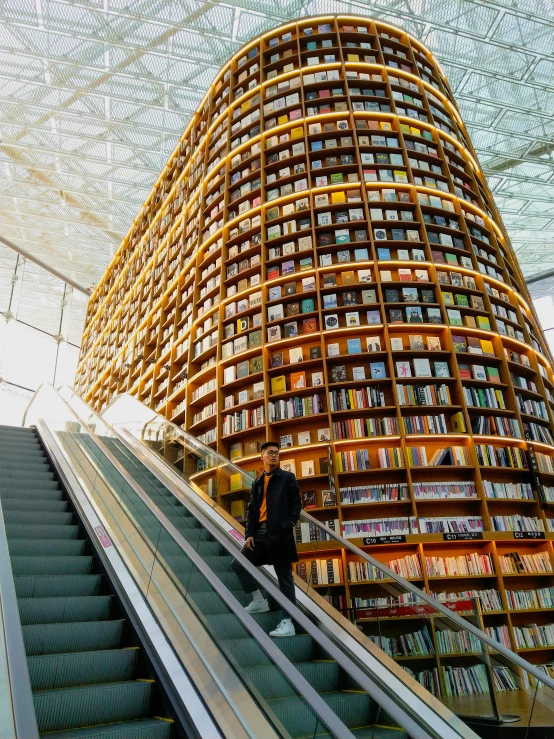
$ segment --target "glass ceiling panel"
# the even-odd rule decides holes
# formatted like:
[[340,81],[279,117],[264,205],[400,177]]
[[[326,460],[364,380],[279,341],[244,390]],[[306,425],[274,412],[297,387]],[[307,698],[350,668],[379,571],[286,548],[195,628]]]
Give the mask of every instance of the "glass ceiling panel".
[[554,261],[554,220],[545,219],[554,199],[554,43],[552,0],[279,0],[240,0],[223,2],[192,0],[4,0],[0,5],[0,123],[3,145],[0,154],[0,217],[4,234],[86,287],[96,283],[127,230],[221,64],[251,37],[291,18],[316,13],[354,13],[398,24],[424,42],[439,59],[449,80],[499,203],[527,274],[536,273],[539,245],[544,263]]

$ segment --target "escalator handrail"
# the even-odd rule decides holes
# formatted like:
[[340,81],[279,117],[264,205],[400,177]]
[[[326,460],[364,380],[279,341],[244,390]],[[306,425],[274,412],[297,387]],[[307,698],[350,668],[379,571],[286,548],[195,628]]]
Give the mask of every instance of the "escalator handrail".
[[[89,429],[65,400],[61,398],[75,419],[82,427],[94,443],[140,499],[144,503],[160,525],[206,579],[245,628],[262,648],[269,658],[278,668],[312,709],[322,723],[326,727],[339,739],[354,739],[353,735],[317,692],[277,646],[205,562],[167,517],[163,514],[139,485],[97,436]],[[253,576],[262,581],[262,586],[279,602],[285,598],[274,585],[265,579],[257,569],[241,555],[233,554]],[[327,638],[299,611],[292,616],[305,628],[307,632],[320,643]],[[295,606],[288,604],[287,610],[292,610]],[[207,524],[206,529],[212,528],[209,523],[200,521]],[[217,533],[215,529],[209,533],[214,533],[217,540]],[[331,651],[335,646],[330,643]],[[225,546],[223,539],[219,542]]]
[[[440,613],[461,628],[471,633],[505,658],[530,674],[546,686],[554,690],[554,680],[535,666],[507,648],[470,622],[459,615],[425,592],[390,569],[385,565],[324,524],[303,510],[300,516],[302,520],[314,525],[351,552],[363,559],[384,573],[394,582]],[[243,470],[232,462],[209,448],[152,409],[147,409],[166,423],[174,427],[178,433],[193,440],[197,446],[204,446],[207,453],[221,458],[225,464],[233,468],[235,472],[244,474]],[[121,395],[132,399],[136,404],[141,402],[126,393]],[[121,396],[117,396],[106,406],[108,408]],[[162,456],[158,455],[170,469],[171,465]],[[100,416],[103,423],[109,426],[105,420]],[[110,427],[113,433],[118,433]]]
[[13,576],[2,507],[0,502],[0,628],[2,629],[7,661],[7,668],[12,708],[12,715],[17,739],[39,739],[39,734],[34,705],[31,685],[14,580]]
[[[389,680],[399,676],[389,673],[387,679],[376,678],[381,681],[380,685],[375,682],[375,677],[368,673],[368,665],[364,663],[365,669],[361,669],[354,656],[338,646],[295,606],[282,595],[280,591],[264,572],[254,566],[235,549],[236,541],[222,532],[216,523],[206,518],[206,514],[198,508],[194,499],[187,496],[186,500],[179,498],[182,505],[194,516],[198,519],[231,556],[237,559],[245,568],[275,600],[282,605],[284,599],[286,606],[283,610],[287,611],[297,622],[323,646],[335,661],[340,665],[382,706],[399,721],[414,739],[417,737],[444,736],[444,732],[448,730],[459,736],[475,737],[474,733],[464,724],[458,721],[454,715],[442,704],[438,704],[441,713],[437,714],[435,707],[426,706],[433,712],[433,717],[443,723],[442,729],[438,730],[429,726],[428,721],[411,706],[399,706],[398,695],[392,696]],[[85,405],[88,412],[109,430],[126,448],[130,449],[128,442],[99,415],[94,411],[76,394],[71,390],[80,403]],[[159,477],[159,473],[144,456],[142,452],[132,448],[132,452],[145,467],[165,485],[170,492],[174,493],[169,486],[172,482]],[[125,470],[107,449],[107,454],[119,471]],[[457,725],[450,722],[450,715]],[[425,699],[417,697],[423,704]],[[103,443],[98,440],[98,444],[104,447]],[[426,724],[422,734],[422,724]],[[399,711],[403,716],[398,716]]]

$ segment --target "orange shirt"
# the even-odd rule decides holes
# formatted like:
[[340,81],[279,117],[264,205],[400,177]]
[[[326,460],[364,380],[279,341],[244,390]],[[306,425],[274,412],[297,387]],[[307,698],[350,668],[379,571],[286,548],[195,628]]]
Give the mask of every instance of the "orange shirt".
[[269,480],[271,476],[264,474],[264,487],[263,498],[260,506],[259,517],[259,523],[265,522],[267,519],[267,491]]

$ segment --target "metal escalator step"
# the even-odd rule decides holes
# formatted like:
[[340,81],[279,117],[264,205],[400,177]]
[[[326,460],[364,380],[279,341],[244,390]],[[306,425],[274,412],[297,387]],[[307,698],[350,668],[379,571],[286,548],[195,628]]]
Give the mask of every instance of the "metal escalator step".
[[63,494],[56,480],[44,480],[39,483],[35,482],[31,488],[28,484],[0,478],[0,498],[23,496],[27,499],[39,499],[44,497],[48,497],[52,499],[63,499]]
[[111,621],[93,621],[53,624],[22,625],[22,630],[27,656],[76,652],[85,652],[106,649],[115,649],[120,646],[124,620],[115,620]]
[[91,556],[15,556],[11,555],[11,562],[14,576],[37,575],[55,575],[62,571],[65,575],[88,574],[92,574],[96,563],[96,558]]
[[0,467],[4,470],[29,471],[34,470],[42,471],[43,470],[51,470],[50,464],[46,457],[36,454],[25,454],[23,455],[15,454],[10,450],[0,447]]
[[120,722],[116,724],[92,727],[61,732],[50,733],[42,735],[41,739],[171,739],[172,724],[158,719],[144,719],[139,721]]
[[21,511],[28,511],[31,509],[35,512],[43,512],[60,513],[67,512],[68,504],[66,500],[48,499],[35,499],[30,500],[22,497],[2,497],[2,508],[4,512]]
[[[290,697],[298,695],[292,685],[279,669],[272,665],[266,666],[244,667],[244,674],[251,682],[266,700]],[[339,672],[339,666],[333,662],[307,662],[294,664],[297,669],[319,693],[338,690]]]
[[48,465],[44,470],[40,469],[8,469],[2,468],[2,478],[7,481],[12,480],[22,482],[26,482],[32,485],[37,481],[54,480],[55,478],[55,474]]
[[47,527],[37,524],[5,524],[6,532],[8,540],[12,538],[34,539],[38,538],[47,539],[78,539],[81,534],[80,525],[50,525]]
[[152,682],[127,681],[126,682],[57,689],[39,692],[33,694],[39,732],[51,732],[143,718],[147,717],[149,711]]
[[81,653],[66,653],[51,655],[32,656],[27,659],[32,690],[39,691],[78,686],[129,681],[133,679],[137,666],[139,653],[139,649],[115,649]]
[[[227,639],[222,642],[225,647],[234,658],[238,664],[244,667],[251,666],[260,666],[270,664],[269,659],[263,650],[256,642],[253,638],[241,638],[237,639]],[[293,637],[283,637],[275,638],[274,641],[288,659],[294,663],[310,661],[313,651],[313,643],[312,638],[308,635],[298,635]]]
[[[175,575],[179,580],[191,593],[211,591],[211,585],[208,579],[198,572],[189,573],[184,567],[182,573],[174,569],[173,571]],[[238,591],[241,587],[237,576],[233,573],[222,572],[217,576],[226,587],[233,591]]]
[[24,576],[14,577],[17,598],[32,598],[98,595],[102,593],[103,585],[103,575],[99,574],[89,575],[65,575],[43,576]]
[[34,598],[18,598],[18,606],[22,625],[30,625],[54,623],[56,624],[86,621],[100,621],[109,619],[112,610],[113,596],[109,595],[52,597]]
[[[247,637],[248,633],[239,620],[233,613],[219,614],[206,613],[206,618],[208,622],[213,629],[218,638],[225,639],[239,639]],[[280,610],[275,612],[271,612],[252,614],[253,617],[263,630],[267,633],[276,627],[284,616]]]
[[[292,736],[296,738],[322,734],[326,729],[317,719],[313,711],[305,701],[297,697],[291,697],[267,701],[270,707]],[[374,704],[371,698],[366,694],[358,693],[332,692],[334,693],[325,693],[321,696],[348,728],[369,728],[370,716]]]
[[[196,592],[191,597],[201,612],[212,615],[221,614],[226,614],[229,610],[220,596],[213,592]],[[241,592],[234,592],[233,594],[240,602],[244,606],[248,604],[251,599],[251,595]]]
[[52,540],[38,539],[12,539],[8,541],[10,556],[41,556],[47,553],[51,556],[77,556],[82,555],[86,552],[87,546],[87,542],[82,539],[56,539]]
[[73,511],[59,512],[36,511],[30,510],[7,510],[4,516],[6,524],[33,524],[37,525],[42,524],[45,526],[56,525],[61,526],[72,523],[73,515]]
[[329,693],[325,693],[321,696],[325,701],[346,726],[350,728],[361,727],[374,723],[376,710],[376,706],[375,702],[367,693],[359,692],[335,691]]
[[[375,725],[356,729],[355,727],[351,729],[353,735],[358,739],[409,739],[409,735],[403,729],[386,726],[379,726]],[[328,733],[323,734],[318,734],[316,739],[333,739],[332,735]],[[308,739],[312,739],[312,735],[310,734]]]

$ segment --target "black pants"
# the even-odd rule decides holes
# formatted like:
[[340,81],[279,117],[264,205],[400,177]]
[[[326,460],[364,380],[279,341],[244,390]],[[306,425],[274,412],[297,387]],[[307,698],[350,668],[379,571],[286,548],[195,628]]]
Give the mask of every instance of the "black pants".
[[[268,551],[266,539],[266,526],[261,526],[256,533],[254,540],[254,547],[253,551],[245,547],[240,551],[254,566],[259,567],[265,564],[270,564],[268,556]],[[295,588],[291,563],[281,562],[273,565],[277,576],[280,590],[292,603],[296,604]],[[246,593],[251,593],[259,589],[259,584],[244,568],[235,558],[230,566],[239,579],[243,588]],[[272,610],[279,608],[270,597],[269,598]]]

